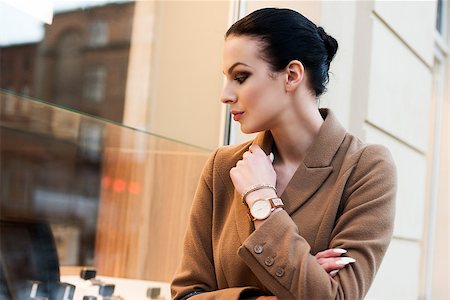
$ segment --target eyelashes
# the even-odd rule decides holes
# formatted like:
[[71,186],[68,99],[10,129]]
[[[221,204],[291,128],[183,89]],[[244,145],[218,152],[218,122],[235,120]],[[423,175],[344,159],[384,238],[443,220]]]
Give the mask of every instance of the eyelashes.
[[245,73],[238,73],[234,76],[233,80],[237,81],[239,84],[243,84],[245,81],[250,75],[251,74]]

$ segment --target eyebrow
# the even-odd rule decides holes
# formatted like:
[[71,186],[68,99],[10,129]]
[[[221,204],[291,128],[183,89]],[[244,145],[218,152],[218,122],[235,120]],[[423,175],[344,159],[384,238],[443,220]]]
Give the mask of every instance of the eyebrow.
[[249,67],[250,67],[250,66],[244,63],[240,62],[237,62],[233,64],[228,70],[228,74],[232,74],[231,73],[235,67],[239,65],[243,65]]

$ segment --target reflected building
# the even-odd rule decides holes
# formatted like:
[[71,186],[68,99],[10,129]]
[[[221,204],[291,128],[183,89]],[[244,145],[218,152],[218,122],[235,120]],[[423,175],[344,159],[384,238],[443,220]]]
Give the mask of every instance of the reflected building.
[[49,110],[43,104],[37,107],[29,100],[23,100],[18,96],[2,92],[0,102],[0,167],[1,171],[0,182],[0,216],[2,220],[31,222],[45,220],[50,224],[57,244],[61,263],[69,265],[92,264],[95,244],[95,232],[99,202],[102,160],[101,161],[102,128],[101,124],[80,119],[79,115],[64,113],[61,109]]
[[[95,236],[99,203],[102,167],[103,123],[81,118],[78,114],[65,113],[57,108],[52,110],[37,106],[9,93],[2,92],[0,102],[0,165],[1,173],[0,208],[2,220],[47,220],[51,227],[58,249],[60,263],[64,265],[92,265],[95,251]],[[103,5],[81,10],[68,11],[55,14],[54,24],[45,27],[45,35],[42,42],[1,47],[1,87],[20,94],[39,98],[54,104],[118,122],[122,122],[134,6],[132,2]]]
[[2,47],[0,47],[0,87],[10,90],[18,92],[24,95],[31,95],[35,93],[33,88],[34,84],[34,72],[38,43],[27,43],[23,44],[20,44]]
[[19,45],[0,48],[3,57],[1,67],[2,79],[1,87],[51,102],[55,104],[118,122],[122,122],[123,116],[132,26],[134,13],[134,1],[124,3],[116,3],[57,13],[56,12],[52,26],[46,25],[44,38],[39,44]]

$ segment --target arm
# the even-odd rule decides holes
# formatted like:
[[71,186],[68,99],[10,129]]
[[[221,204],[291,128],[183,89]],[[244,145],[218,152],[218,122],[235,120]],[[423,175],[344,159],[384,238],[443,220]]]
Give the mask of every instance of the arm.
[[212,238],[212,219],[213,213],[212,184],[213,168],[216,152],[210,158],[205,166],[197,188],[191,210],[189,223],[185,238],[182,260],[180,265],[171,284],[171,290],[173,299],[185,299],[188,294],[190,299],[237,299],[263,294],[253,287],[238,287],[218,290],[213,259]]
[[[343,197],[343,210],[332,233],[330,248],[343,248],[348,250],[348,255],[356,259],[354,264],[348,265],[332,279],[310,252],[310,246],[304,238],[299,235],[297,226],[285,211],[276,212],[270,217],[254,232],[250,236],[239,250],[239,254],[266,287],[276,296],[281,299],[362,299],[367,292],[389,244],[393,229],[395,188],[395,168],[389,153],[384,147],[376,146],[368,146],[361,155],[359,161],[348,178],[346,191]],[[265,263],[265,259],[269,256],[275,256],[275,263],[269,267]],[[268,251],[257,254],[254,250],[256,245],[261,245]]]

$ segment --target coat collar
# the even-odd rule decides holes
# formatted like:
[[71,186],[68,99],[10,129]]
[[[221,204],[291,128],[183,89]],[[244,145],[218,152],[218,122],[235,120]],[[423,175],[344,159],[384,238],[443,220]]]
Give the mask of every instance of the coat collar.
[[[346,131],[339,122],[332,111],[326,108],[323,108],[319,110],[324,121],[314,142],[308,150],[303,163],[306,166],[310,168],[325,167],[330,165],[333,158],[344,138],[346,133]],[[270,131],[265,131],[259,133],[252,142],[252,144],[260,146],[268,156],[272,150],[274,141]]]
[[[308,150],[304,160],[300,165],[289,182],[281,197],[285,205],[285,209],[288,214],[292,214],[304,204],[319,188],[332,172],[333,168],[331,164],[334,157],[345,137],[346,131],[329,109],[319,109],[324,121],[315,140]],[[268,155],[272,151],[274,140],[269,130],[258,134],[252,144],[259,145]],[[239,208],[240,214],[246,212],[246,208]],[[246,234],[240,234],[243,239]],[[249,220],[246,218],[245,223]]]

